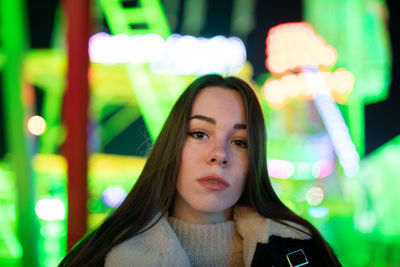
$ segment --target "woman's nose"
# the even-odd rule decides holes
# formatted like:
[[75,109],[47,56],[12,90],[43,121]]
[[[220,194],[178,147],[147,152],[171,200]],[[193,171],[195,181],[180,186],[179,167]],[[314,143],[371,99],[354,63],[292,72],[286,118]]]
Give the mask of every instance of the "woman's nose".
[[227,149],[228,149],[226,145],[221,143],[218,143],[214,145],[210,153],[209,158],[208,160],[210,164],[216,164],[220,165],[224,167],[229,165],[229,158]]

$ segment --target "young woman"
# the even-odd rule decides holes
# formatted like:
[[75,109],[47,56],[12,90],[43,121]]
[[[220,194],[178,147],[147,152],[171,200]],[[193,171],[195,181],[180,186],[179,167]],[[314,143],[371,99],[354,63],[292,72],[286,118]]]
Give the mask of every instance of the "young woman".
[[59,266],[247,266],[341,266],[330,247],[316,229],[308,222],[294,213],[281,202],[273,190],[267,173],[266,156],[266,139],[264,119],[258,99],[250,86],[240,79],[233,77],[224,78],[218,75],[206,75],[195,80],[183,93],[174,106],[148,158],[140,177],[123,203],[95,230],[83,238],[64,258]]

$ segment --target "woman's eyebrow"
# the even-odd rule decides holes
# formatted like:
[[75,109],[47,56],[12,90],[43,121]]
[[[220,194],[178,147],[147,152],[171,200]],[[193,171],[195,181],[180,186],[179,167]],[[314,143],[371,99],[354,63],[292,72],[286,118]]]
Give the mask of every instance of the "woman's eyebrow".
[[[189,120],[196,119],[204,120],[205,121],[215,125],[216,124],[216,120],[212,118],[202,115],[194,115],[190,117]],[[240,124],[235,124],[233,127],[233,129],[247,129],[247,126],[244,124],[242,124],[238,123]]]
[[194,115],[190,117],[189,120],[196,119],[198,119],[206,121],[215,125],[216,123],[216,121],[212,118],[202,115]]
[[233,128],[236,129],[247,129],[247,126],[244,124],[235,124]]

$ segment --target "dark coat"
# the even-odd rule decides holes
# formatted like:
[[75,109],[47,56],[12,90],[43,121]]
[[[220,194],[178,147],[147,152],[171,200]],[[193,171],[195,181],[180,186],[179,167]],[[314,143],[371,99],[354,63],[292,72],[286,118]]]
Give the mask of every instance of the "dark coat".
[[331,266],[341,266],[339,262],[338,264],[332,263],[324,263],[324,260],[318,252],[318,246],[313,239],[303,240],[288,238],[284,238],[277,236],[271,236],[268,243],[257,243],[256,251],[255,251],[251,266],[254,267],[263,266],[286,267],[303,266],[308,267]]

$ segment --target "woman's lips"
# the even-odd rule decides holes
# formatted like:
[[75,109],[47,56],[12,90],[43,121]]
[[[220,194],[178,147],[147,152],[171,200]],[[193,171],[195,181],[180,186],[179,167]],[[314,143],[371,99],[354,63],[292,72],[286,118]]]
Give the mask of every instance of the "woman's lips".
[[201,185],[208,189],[218,191],[224,190],[231,185],[224,179],[220,177],[216,176],[206,176],[198,179],[197,180],[200,184]]

